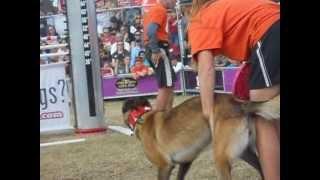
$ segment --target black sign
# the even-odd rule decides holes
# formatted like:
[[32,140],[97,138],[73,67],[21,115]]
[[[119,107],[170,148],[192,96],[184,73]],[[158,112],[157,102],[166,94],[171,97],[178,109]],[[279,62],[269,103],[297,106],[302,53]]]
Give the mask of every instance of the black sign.
[[129,89],[134,88],[136,87],[138,83],[137,80],[133,79],[134,78],[130,78],[126,77],[128,78],[122,78],[117,80],[115,86],[119,89]]
[[87,83],[89,103],[89,110],[90,116],[96,116],[95,99],[94,91],[93,76],[92,71],[93,73],[92,66],[91,48],[90,41],[90,37],[88,23],[87,0],[80,0],[81,6],[81,20],[83,36],[83,45],[86,69]]

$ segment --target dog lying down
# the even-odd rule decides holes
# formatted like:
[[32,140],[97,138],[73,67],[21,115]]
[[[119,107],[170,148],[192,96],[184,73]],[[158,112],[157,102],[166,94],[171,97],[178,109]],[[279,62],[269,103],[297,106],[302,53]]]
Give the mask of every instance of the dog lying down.
[[200,97],[198,96],[189,99],[167,112],[158,112],[150,110],[151,106],[147,99],[143,98],[136,98],[125,101],[122,108],[124,123],[134,130],[136,136],[141,142],[145,153],[147,157],[158,169],[158,180],[169,180],[171,172],[175,165],[180,165],[178,173],[178,179],[183,180],[193,161],[205,147],[211,143],[213,137],[213,157],[221,179],[227,180],[231,180],[231,164],[234,159],[238,158],[242,159],[254,167],[261,173],[261,171],[255,149],[255,130],[250,113],[254,112],[269,120],[274,119],[280,119],[280,108],[276,109],[274,107],[278,107],[280,102],[280,95],[262,106],[260,104],[252,105],[244,105],[234,101],[231,95],[219,94],[215,94],[214,123],[213,134],[211,134],[208,120],[203,117],[202,112]]

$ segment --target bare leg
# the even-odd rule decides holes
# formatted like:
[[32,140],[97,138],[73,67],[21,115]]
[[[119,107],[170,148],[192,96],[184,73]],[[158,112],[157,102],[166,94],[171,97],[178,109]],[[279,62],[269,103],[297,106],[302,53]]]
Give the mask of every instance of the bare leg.
[[279,141],[280,139],[280,120],[277,120],[275,121],[278,135]]
[[278,136],[276,127],[274,122],[267,121],[262,118],[257,116],[255,121],[256,129],[257,147],[264,178],[266,180],[280,180],[280,144]]
[[164,111],[170,109],[171,109],[173,101],[173,88],[169,87],[162,87],[164,88],[160,88],[158,92],[158,97],[157,95],[156,101],[155,110],[160,111]]
[[177,180],[184,180],[185,176],[189,169],[192,163],[193,162],[189,162],[181,164],[180,165],[178,173]]
[[[280,126],[275,124],[281,120],[268,121],[260,117],[257,117],[255,122],[256,130],[256,143],[264,178],[266,180],[280,180]],[[250,101],[266,101],[271,99],[276,96],[280,93],[280,84],[268,88],[260,89],[254,89],[250,90]]]

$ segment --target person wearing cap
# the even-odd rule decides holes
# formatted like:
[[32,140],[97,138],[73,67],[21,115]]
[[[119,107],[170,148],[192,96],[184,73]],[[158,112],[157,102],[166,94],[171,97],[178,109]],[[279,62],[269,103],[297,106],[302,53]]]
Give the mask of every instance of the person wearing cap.
[[201,101],[204,116],[208,118],[212,128],[214,122],[212,110],[215,105],[214,95],[215,81],[215,68],[214,57],[221,54],[231,59],[242,63],[241,70],[235,80],[234,89],[239,90],[234,92],[234,97],[239,100],[263,106],[265,102],[275,102],[272,108],[278,115],[277,119],[268,121],[260,116],[253,117],[256,129],[256,140],[257,148],[263,173],[263,179],[268,180],[280,180],[280,103],[278,100],[280,97],[280,5],[270,0],[193,0],[192,5],[191,20],[188,29],[188,37],[191,48],[192,58],[197,63],[199,76]]
[[146,48],[145,54],[146,58],[150,60],[150,65],[154,68],[155,74],[159,89],[154,109],[157,111],[162,111],[171,110],[173,103],[173,92],[174,84],[176,80],[176,76],[172,67],[171,61],[169,59],[169,53],[168,49],[169,47],[168,41],[169,39],[167,30],[166,32],[167,20],[167,10],[175,7],[176,0],[159,0],[156,5],[150,8],[148,12],[144,14],[143,21],[144,44]]

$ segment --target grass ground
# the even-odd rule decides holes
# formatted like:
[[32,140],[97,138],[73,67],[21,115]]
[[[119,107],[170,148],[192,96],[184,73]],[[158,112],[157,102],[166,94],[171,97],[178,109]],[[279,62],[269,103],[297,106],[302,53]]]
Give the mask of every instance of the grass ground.
[[[87,135],[65,134],[53,135],[41,135],[40,140],[41,143],[72,139],[86,138],[86,141],[80,143],[59,145],[40,148],[40,174],[41,180],[156,180],[156,169],[146,158],[142,150],[140,143],[135,137],[131,137],[115,132],[109,130],[103,134]],[[211,149],[208,147],[195,161],[187,175],[186,180],[198,180],[217,179],[217,175],[211,155]],[[260,175],[252,168],[243,161],[238,160],[233,165],[232,173],[233,179],[242,180],[261,180]],[[121,110],[122,100],[105,101],[105,118],[108,125],[123,125],[121,119]],[[180,103],[191,97],[179,95],[175,97],[175,105]],[[173,172],[174,177],[177,173],[177,167]],[[150,97],[151,103],[155,100]]]

